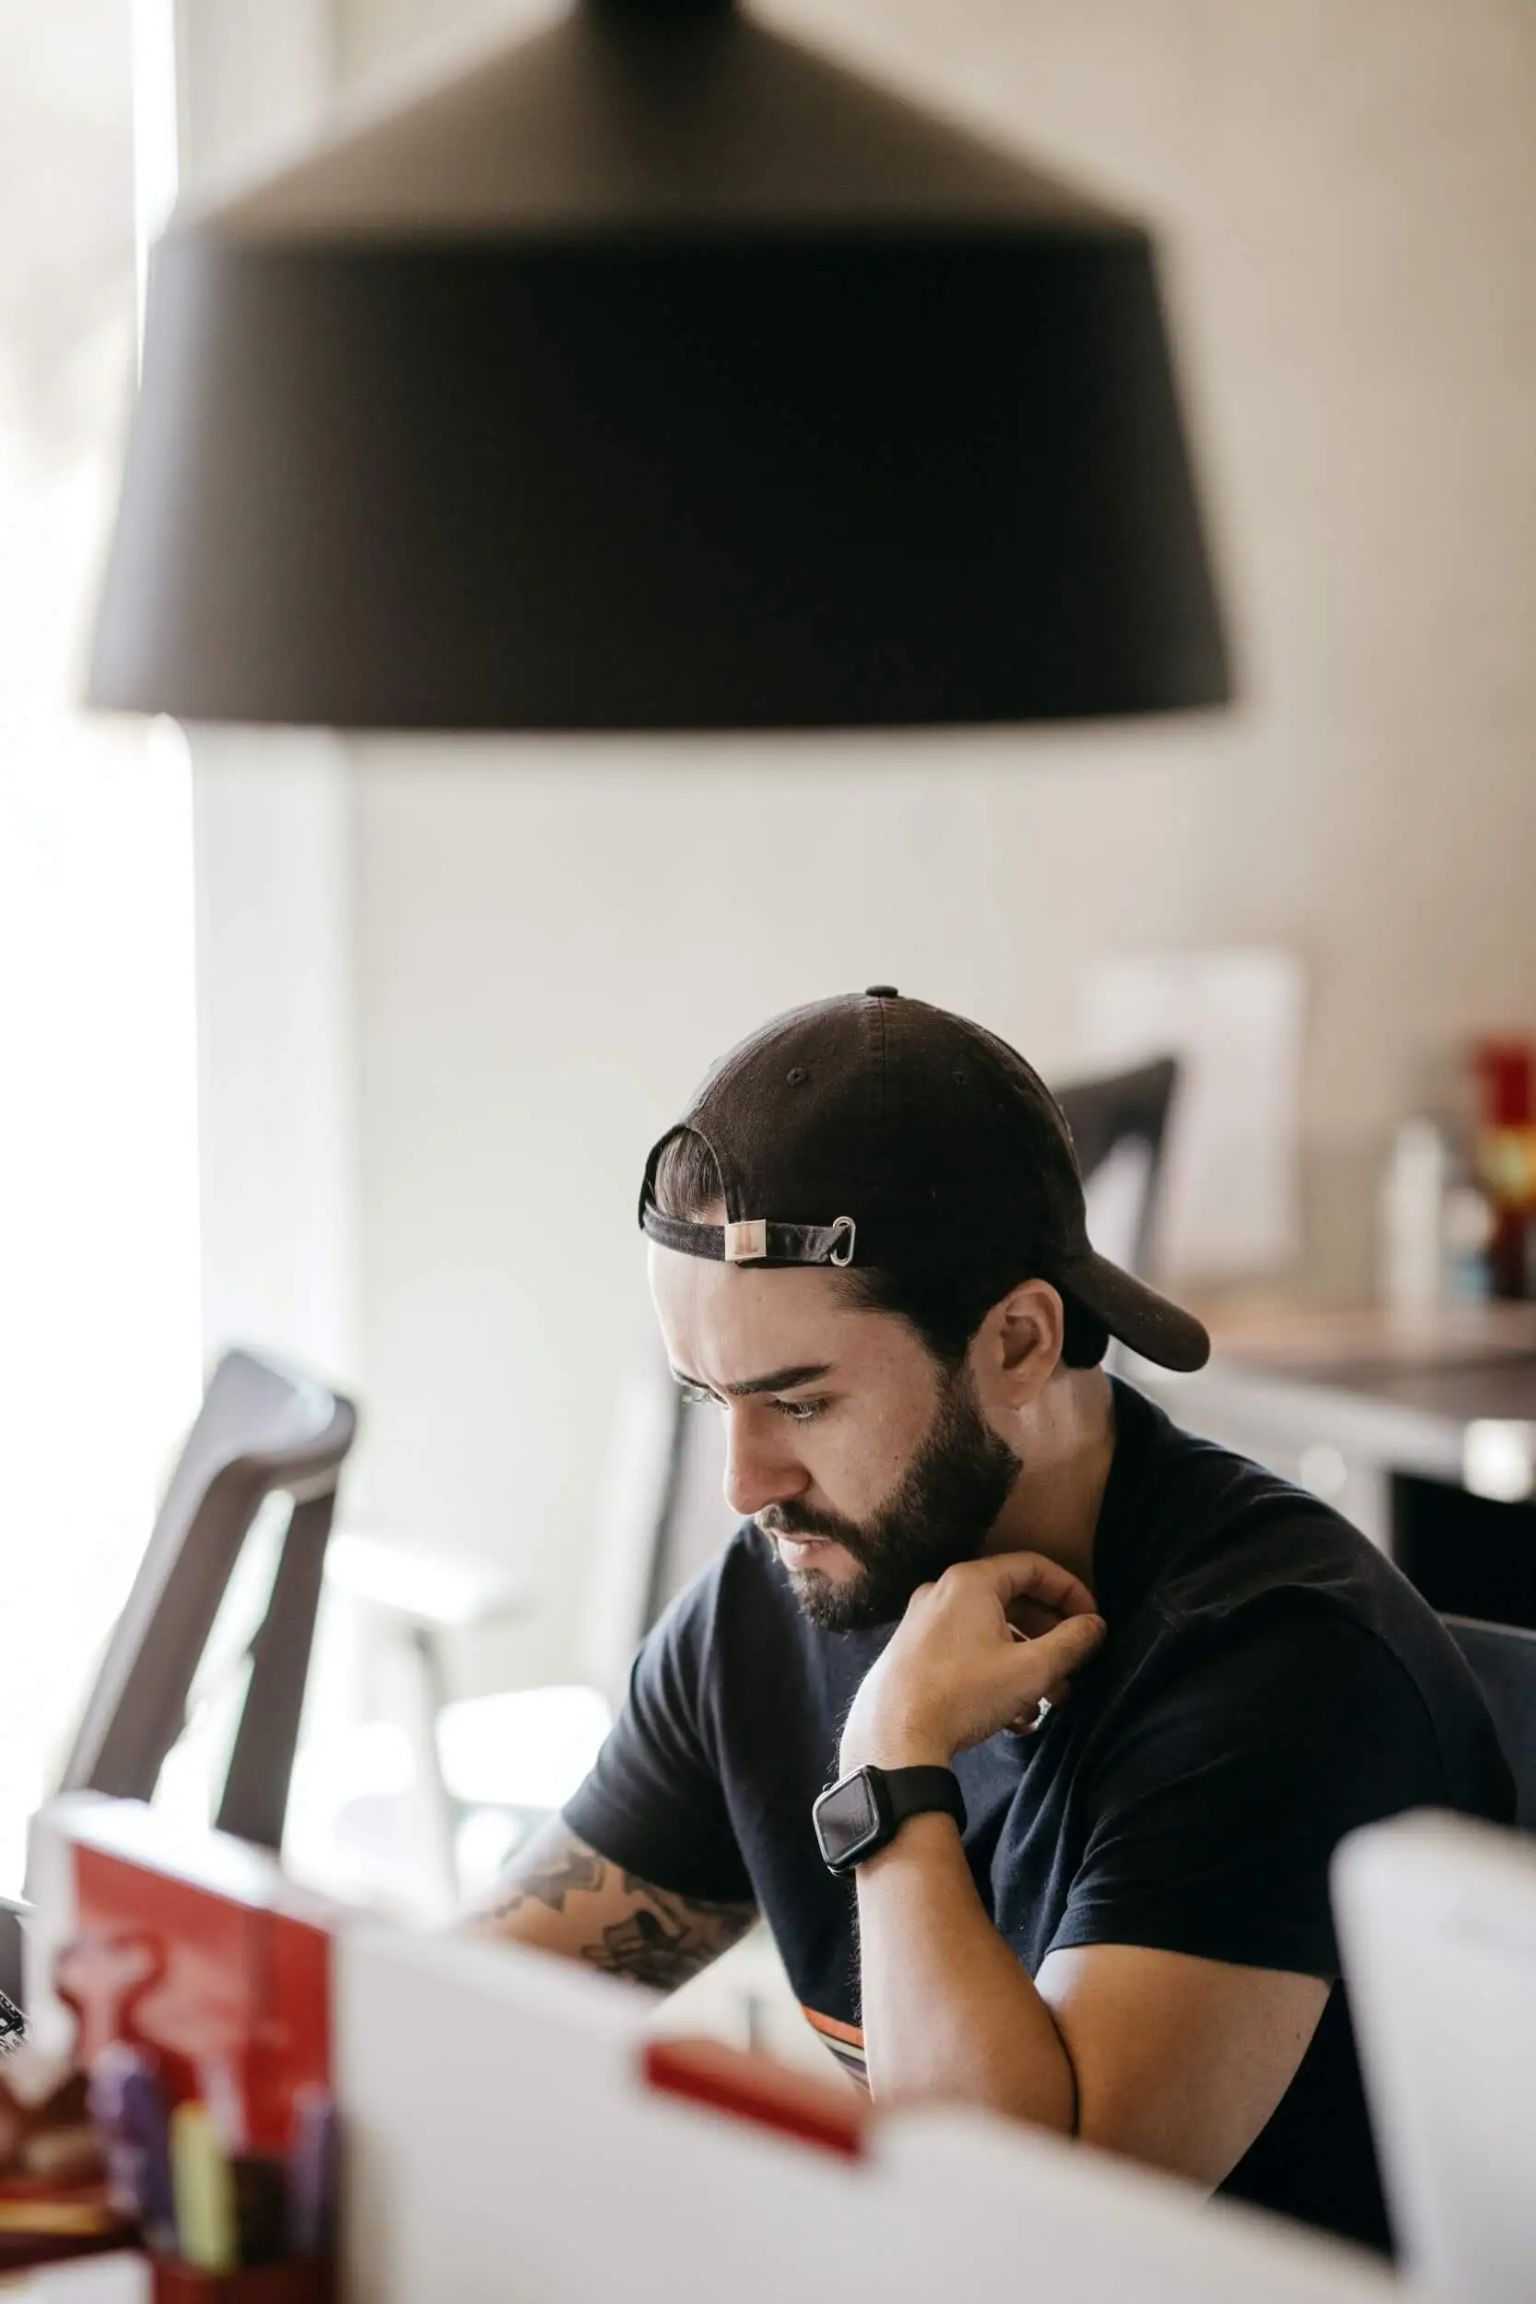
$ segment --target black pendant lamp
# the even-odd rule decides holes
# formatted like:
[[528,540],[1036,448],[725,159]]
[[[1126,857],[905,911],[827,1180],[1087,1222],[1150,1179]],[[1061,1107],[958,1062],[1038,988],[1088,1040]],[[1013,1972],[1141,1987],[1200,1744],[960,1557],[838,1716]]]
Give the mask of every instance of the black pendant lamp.
[[1225,657],[1146,233],[1139,226],[713,0],[586,0],[561,22],[391,116],[359,126],[245,196],[179,214],[152,257],[142,379],[88,679],[92,702],[191,719],[407,729],[714,729],[1032,721],[1211,704],[1228,694]]

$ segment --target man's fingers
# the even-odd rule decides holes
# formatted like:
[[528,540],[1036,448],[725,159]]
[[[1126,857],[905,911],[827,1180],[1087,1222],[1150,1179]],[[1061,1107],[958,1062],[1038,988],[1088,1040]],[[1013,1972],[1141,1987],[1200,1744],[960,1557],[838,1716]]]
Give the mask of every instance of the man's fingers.
[[1065,1568],[1039,1554],[1024,1552],[981,1557],[964,1570],[984,1578],[1006,1611],[1013,1603],[1029,1599],[1063,1618],[1091,1615],[1095,1608],[1094,1598],[1085,1585]]
[[1026,1597],[1010,1604],[1006,1611],[1010,1628],[1021,1636],[1032,1639],[1053,1628],[1061,1619],[1061,1612],[1045,1604]]
[[1042,1696],[1051,1696],[1054,1702],[1057,1686],[1070,1680],[1098,1649],[1107,1630],[1102,1619],[1093,1614],[1069,1616],[1035,1640],[1020,1643],[1009,1667],[1025,1685],[1026,1701],[1037,1701]]
[[1069,1617],[1035,1640],[1027,1640],[1010,1626],[1016,1645],[1007,1659],[1010,1678],[1004,1685],[1004,1701],[1010,1705],[1005,1724],[1014,1735],[1027,1736],[1040,1724],[1042,1702],[1051,1710],[1065,1704],[1072,1695],[1071,1675],[1095,1653],[1107,1632],[1102,1618],[1092,1615]]
[[1107,1627],[1103,1618],[1092,1612],[1067,1616],[1053,1629],[1031,1644],[1039,1661],[1049,1665],[1052,1678],[1068,1678],[1097,1651],[1105,1636]]

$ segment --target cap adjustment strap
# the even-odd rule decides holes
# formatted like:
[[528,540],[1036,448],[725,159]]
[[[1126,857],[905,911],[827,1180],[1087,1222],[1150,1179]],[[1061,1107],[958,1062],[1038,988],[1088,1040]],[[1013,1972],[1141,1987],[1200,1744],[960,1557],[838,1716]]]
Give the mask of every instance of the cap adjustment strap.
[[831,1264],[842,1268],[853,1261],[857,1232],[854,1219],[841,1215],[829,1226],[803,1225],[764,1219],[739,1220],[722,1226],[698,1224],[665,1216],[650,1202],[641,1211],[641,1224],[648,1237],[673,1250],[717,1261],[777,1265]]

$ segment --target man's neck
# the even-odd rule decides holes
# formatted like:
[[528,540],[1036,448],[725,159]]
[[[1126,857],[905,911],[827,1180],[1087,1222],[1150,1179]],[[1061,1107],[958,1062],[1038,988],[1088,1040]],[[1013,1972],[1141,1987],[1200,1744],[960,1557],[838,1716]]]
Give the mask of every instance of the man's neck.
[[1072,1371],[1055,1381],[1041,1401],[1039,1418],[1018,1479],[983,1549],[990,1554],[1025,1550],[1040,1553],[1068,1569],[1093,1591],[1094,1536],[1115,1447],[1114,1401],[1110,1382],[1101,1370]]

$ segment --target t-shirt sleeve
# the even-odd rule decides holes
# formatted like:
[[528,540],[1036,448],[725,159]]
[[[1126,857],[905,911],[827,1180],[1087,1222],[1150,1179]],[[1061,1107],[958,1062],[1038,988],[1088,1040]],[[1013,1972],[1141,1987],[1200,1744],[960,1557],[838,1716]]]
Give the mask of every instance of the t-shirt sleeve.
[[1415,1681],[1385,1642],[1340,1610],[1290,1598],[1191,1638],[1186,1659],[1128,1719],[1089,1786],[1093,1821],[1052,1948],[1122,1942],[1333,1979],[1339,1964],[1328,1894],[1328,1864],[1339,1839],[1356,1826],[1444,1799],[1444,1774],[1433,1722]]
[[656,1886],[708,1901],[751,1903],[753,1891],[728,1814],[716,1754],[710,1672],[719,1569],[711,1568],[681,1594],[645,1640],[632,1667],[625,1704],[587,1779],[563,1809],[566,1825],[599,1853]]

